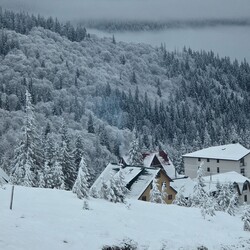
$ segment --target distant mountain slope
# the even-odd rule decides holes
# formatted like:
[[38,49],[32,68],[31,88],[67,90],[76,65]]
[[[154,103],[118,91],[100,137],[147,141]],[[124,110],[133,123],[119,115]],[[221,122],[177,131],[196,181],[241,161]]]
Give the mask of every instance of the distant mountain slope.
[[[0,30],[0,136],[0,155],[2,166],[9,171],[23,122],[25,97],[25,90],[28,89],[31,94],[37,121],[40,127],[41,136],[50,132],[55,144],[59,145],[61,138],[60,130],[64,121],[69,129],[70,142],[73,151],[77,135],[84,137],[84,146],[87,156],[87,161],[95,170],[97,174],[101,171],[107,162],[116,160],[119,155],[127,151],[131,138],[131,130],[136,129],[140,138],[140,146],[146,150],[162,147],[166,147],[176,164],[180,166],[180,154],[214,144],[231,142],[233,140],[239,141],[249,148],[250,140],[250,68],[247,62],[230,62],[229,58],[219,58],[212,52],[197,52],[184,48],[183,52],[167,52],[164,46],[157,48],[144,44],[131,44],[120,42],[116,44],[115,37],[100,39],[93,35],[86,35],[81,42],[72,42],[66,37],[47,29],[34,25],[32,29],[21,33],[11,30],[11,26],[2,26],[9,28]],[[93,122],[93,131],[90,131],[89,121]],[[10,19],[8,15],[2,21]]]
[[83,201],[78,199],[72,192],[48,189],[30,188],[16,186],[14,195],[13,210],[9,211],[9,202],[11,187],[7,185],[5,189],[0,188],[0,203],[1,225],[0,248],[6,250],[17,249],[21,250],[32,249],[40,250],[47,249],[59,250],[63,249],[78,250],[82,248],[92,250],[102,249],[103,245],[119,245],[123,240],[130,241],[140,249],[152,249],[156,250],[165,249],[196,249],[202,246],[212,249],[250,249],[249,232],[243,231],[243,224],[238,215],[232,216],[218,211],[214,217],[203,218],[198,208],[189,208],[172,205],[165,205],[133,200],[128,200],[128,204],[112,203],[99,199],[89,199],[90,210],[83,210]]

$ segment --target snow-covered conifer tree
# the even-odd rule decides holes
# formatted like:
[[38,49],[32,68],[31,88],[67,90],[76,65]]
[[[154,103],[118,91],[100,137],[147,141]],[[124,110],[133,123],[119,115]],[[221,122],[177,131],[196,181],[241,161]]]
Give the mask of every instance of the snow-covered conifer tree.
[[45,188],[46,186],[44,175],[44,172],[43,171],[39,171],[38,174],[38,186],[41,188]]
[[133,136],[133,140],[130,147],[129,154],[129,163],[132,165],[142,165],[142,160],[143,162],[141,151],[140,153],[139,142],[138,138],[136,138],[135,133],[134,131]]
[[154,179],[152,183],[152,189],[150,191],[150,202],[157,203],[164,203],[163,198],[162,200],[162,195],[158,187],[157,179]]
[[86,162],[85,161],[84,157],[83,156],[80,162],[77,178],[73,187],[72,191],[77,194],[77,196],[79,199],[86,198],[89,196],[89,175]]
[[110,194],[114,194],[111,201],[114,202],[120,202],[124,203],[125,201],[126,194],[128,193],[128,189],[126,188],[126,184],[124,180],[124,176],[121,170],[118,172],[118,176],[113,177],[110,182],[110,188],[114,191]]
[[206,215],[213,216],[215,215],[215,202],[213,196],[209,195],[208,194],[204,200],[203,198],[203,202],[200,205],[201,209],[201,213],[204,219],[205,219]]
[[58,160],[62,168],[64,176],[65,189],[68,190],[72,190],[72,188],[77,177],[77,172],[75,166],[74,160],[72,152],[69,138],[67,129],[65,124],[64,122],[61,130],[62,140],[60,147],[59,159]]
[[187,200],[184,195],[184,189],[185,191],[184,187],[181,187],[179,191],[179,193],[178,191],[175,197],[175,201],[174,199],[173,204],[175,204],[181,206],[187,206]]
[[244,208],[243,214],[242,214],[241,218],[244,224],[243,227],[244,231],[250,231],[250,206],[245,205]]
[[237,209],[238,199],[238,195],[235,191],[230,198],[228,208],[227,206],[226,212],[230,214],[232,216],[234,216]]
[[218,210],[228,212],[233,215],[235,210],[236,210],[238,202],[237,193],[236,195],[235,189],[232,183],[226,183],[221,185],[220,190],[217,191],[218,193],[216,200],[217,200],[217,204]]
[[78,171],[79,165],[83,155],[83,145],[81,136],[78,136],[75,143],[75,148],[73,152],[75,165],[76,166],[76,170]]
[[50,184],[51,185],[50,188],[63,189],[65,189],[65,180],[62,168],[62,166],[58,160],[56,160],[52,167],[52,178]]
[[31,170],[31,164],[28,162],[26,162],[24,166],[25,173],[24,176],[22,185],[27,186],[25,187],[30,187],[34,186],[34,174]]
[[25,120],[22,130],[23,131],[20,143],[19,144],[15,151],[14,159],[12,164],[13,166],[13,170],[11,178],[11,183],[19,185],[23,185],[28,186],[28,185],[37,186],[39,185],[38,180],[38,173],[40,169],[42,162],[42,158],[41,151],[39,147],[39,137],[37,133],[35,119],[33,110],[33,106],[31,103],[31,95],[27,90],[26,92]]
[[90,190],[90,196],[94,198],[99,198],[98,192],[97,191],[95,187],[92,187]]
[[194,190],[193,194],[191,198],[191,206],[200,207],[201,207],[204,201],[207,197],[208,196],[205,190],[204,189],[205,186],[203,176],[203,162],[202,162],[199,167],[197,171],[197,176],[196,180],[197,182],[195,186],[194,185]]
[[102,185],[101,183],[101,188],[99,192],[99,197],[106,200],[110,200],[110,188],[107,182],[106,182],[102,179],[101,181]]

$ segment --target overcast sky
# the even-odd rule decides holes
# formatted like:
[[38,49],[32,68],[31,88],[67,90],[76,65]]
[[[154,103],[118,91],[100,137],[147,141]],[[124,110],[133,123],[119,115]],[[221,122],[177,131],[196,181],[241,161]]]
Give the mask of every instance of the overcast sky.
[[141,19],[150,20],[183,19],[195,19],[232,18],[250,18],[250,0],[0,0],[0,5],[4,8],[19,10],[23,10],[35,13],[40,13],[47,16],[50,15],[59,17],[62,20],[67,20],[96,19]]

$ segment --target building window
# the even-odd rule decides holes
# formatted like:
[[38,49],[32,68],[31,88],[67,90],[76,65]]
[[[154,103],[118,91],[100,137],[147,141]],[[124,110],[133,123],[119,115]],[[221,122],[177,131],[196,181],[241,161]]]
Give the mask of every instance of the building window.
[[145,201],[146,201],[146,196],[142,196],[142,200]]
[[198,158],[198,161],[201,161],[201,158]]
[[207,159],[207,162],[210,162],[210,159]]
[[245,166],[244,158],[240,159],[240,164],[241,166]]
[[217,163],[219,163],[219,159],[217,159]]
[[241,167],[240,172],[244,177],[245,175],[245,170],[246,169],[242,168]]
[[247,195],[244,195],[244,202],[247,202]]
[[210,172],[210,168],[208,166],[207,171],[208,172]]
[[247,188],[248,184],[246,183],[244,183],[243,187],[243,191],[247,190]]
[[217,173],[220,173],[220,170],[218,166],[217,169]]
[[172,195],[168,195],[168,200],[172,200]]

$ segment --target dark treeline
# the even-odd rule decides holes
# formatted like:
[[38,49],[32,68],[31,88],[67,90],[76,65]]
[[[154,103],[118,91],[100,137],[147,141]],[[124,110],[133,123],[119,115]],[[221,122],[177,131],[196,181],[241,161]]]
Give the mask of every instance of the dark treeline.
[[69,21],[64,24],[60,23],[57,18],[51,18],[53,17],[45,18],[41,16],[30,15],[24,12],[16,13],[12,11],[6,10],[3,11],[0,6],[0,29],[7,29],[14,30],[19,33],[24,34],[28,34],[31,29],[35,27],[42,27],[46,29],[50,30],[68,38],[69,40],[74,41],[81,41],[85,38],[87,34],[86,30],[83,26],[79,25],[75,28]]

